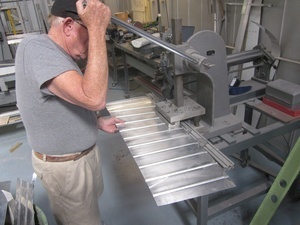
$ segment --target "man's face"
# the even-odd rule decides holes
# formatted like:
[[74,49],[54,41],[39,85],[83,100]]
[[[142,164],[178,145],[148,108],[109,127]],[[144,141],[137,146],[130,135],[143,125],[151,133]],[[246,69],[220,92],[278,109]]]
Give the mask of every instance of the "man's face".
[[84,24],[79,20],[73,20],[71,23],[73,27],[72,31],[72,35],[70,36],[68,49],[69,51],[69,53],[73,59],[77,60],[82,59],[87,59],[88,53],[88,42],[89,40],[88,35],[88,31]]

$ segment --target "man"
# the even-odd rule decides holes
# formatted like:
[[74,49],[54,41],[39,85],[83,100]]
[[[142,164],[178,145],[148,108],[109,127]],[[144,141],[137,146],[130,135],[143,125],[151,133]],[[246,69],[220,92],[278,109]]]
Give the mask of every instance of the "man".
[[[98,0],[89,0],[85,2],[81,0],[56,0],[51,9],[49,34],[35,35],[25,38],[18,46],[15,62],[16,68],[16,83],[17,103],[26,131],[29,143],[32,148],[32,162],[34,170],[47,190],[49,199],[57,224],[84,225],[97,225],[101,224],[97,198],[101,193],[103,189],[99,150],[96,144],[99,129],[111,133],[117,132],[116,124],[124,122],[116,118],[97,118],[96,112],[105,108],[108,79],[108,67],[105,36],[106,29],[110,19],[110,9]],[[87,60],[86,67],[83,75],[76,62]]]

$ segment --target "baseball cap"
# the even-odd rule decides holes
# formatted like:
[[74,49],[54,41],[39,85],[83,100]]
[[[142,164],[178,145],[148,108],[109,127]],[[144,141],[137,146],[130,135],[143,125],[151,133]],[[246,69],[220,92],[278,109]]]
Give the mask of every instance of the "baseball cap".
[[76,5],[77,0],[55,0],[54,4],[52,6],[51,10],[51,14],[55,16],[64,17],[62,18],[70,17],[73,19],[80,19],[80,17],[78,15]]

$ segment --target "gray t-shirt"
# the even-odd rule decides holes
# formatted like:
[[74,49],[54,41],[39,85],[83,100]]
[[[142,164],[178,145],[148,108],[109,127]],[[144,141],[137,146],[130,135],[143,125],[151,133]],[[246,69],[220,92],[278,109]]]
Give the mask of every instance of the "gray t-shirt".
[[33,35],[24,39],[18,46],[15,60],[16,72],[16,89],[17,103],[23,123],[25,127],[29,143],[32,149],[38,152],[51,155],[57,155],[82,151],[90,147],[95,144],[98,136],[97,121],[95,112],[86,109],[67,102],[53,94],[44,86],[45,82],[67,71],[74,70],[82,75],[78,66],[68,54],[45,34],[41,35]]

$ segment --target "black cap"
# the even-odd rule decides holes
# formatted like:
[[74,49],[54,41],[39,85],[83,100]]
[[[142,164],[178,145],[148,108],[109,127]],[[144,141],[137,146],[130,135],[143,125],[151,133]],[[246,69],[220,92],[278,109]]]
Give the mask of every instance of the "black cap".
[[51,14],[55,16],[66,18],[66,17],[70,17],[74,19],[80,19],[80,18],[77,13],[77,11],[76,4],[77,0],[55,0],[55,1],[51,9]]

